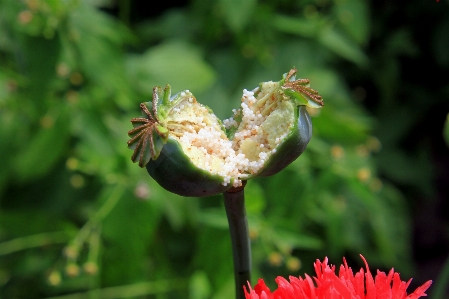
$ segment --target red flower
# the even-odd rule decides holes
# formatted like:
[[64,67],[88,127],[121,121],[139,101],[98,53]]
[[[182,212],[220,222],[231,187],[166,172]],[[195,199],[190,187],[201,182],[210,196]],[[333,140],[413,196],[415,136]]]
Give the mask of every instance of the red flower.
[[263,279],[259,279],[253,290],[249,284],[249,293],[245,286],[244,289],[246,299],[416,299],[422,296],[428,296],[424,293],[430,286],[432,281],[428,281],[418,288],[411,294],[407,295],[406,290],[410,283],[411,279],[407,282],[401,281],[399,274],[392,269],[387,274],[378,270],[374,279],[371,274],[365,258],[361,255],[366,267],[366,274],[363,268],[354,275],[353,271],[347,264],[345,259],[343,259],[344,264],[340,266],[339,275],[335,273],[336,267],[332,265],[328,266],[328,260],[326,257],[322,263],[318,259],[314,265],[316,273],[316,277],[312,278],[306,274],[305,278],[289,276],[289,281],[282,277],[277,277],[276,281],[278,285],[278,289],[273,292],[266,286]]

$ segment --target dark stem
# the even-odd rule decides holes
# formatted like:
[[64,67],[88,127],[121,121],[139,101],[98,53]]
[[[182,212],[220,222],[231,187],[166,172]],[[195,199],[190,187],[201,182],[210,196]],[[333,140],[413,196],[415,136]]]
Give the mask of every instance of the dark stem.
[[236,293],[236,299],[245,299],[243,288],[250,281],[251,261],[251,250],[245,206],[244,197],[244,186],[247,181],[243,181],[243,186],[238,188],[232,188],[226,192],[223,193],[224,197],[224,202],[229,225],[232,245]]

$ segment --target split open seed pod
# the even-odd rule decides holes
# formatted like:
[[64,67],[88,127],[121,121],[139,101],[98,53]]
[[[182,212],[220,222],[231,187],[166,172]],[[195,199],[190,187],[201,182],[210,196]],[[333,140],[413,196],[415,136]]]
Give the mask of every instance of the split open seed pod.
[[278,82],[264,82],[252,91],[244,90],[240,109],[234,109],[234,115],[222,123],[209,108],[197,102],[195,97],[187,90],[172,96],[169,84],[163,89],[157,86],[153,91],[153,100],[140,106],[145,117],[131,119],[134,128],[128,132],[130,139],[127,144],[134,151],[131,159],[142,167],[146,166],[148,172],[162,187],[174,193],[185,196],[208,196],[221,193],[233,187],[241,186],[242,181],[255,177],[272,175],[283,169],[300,155],[304,150],[311,137],[312,125],[305,106],[317,108],[324,104],[317,92],[309,87],[309,80],[303,79],[295,80],[296,69],[292,69]]
[[312,135],[312,123],[306,107],[319,108],[324,105],[321,97],[318,92],[310,88],[308,79],[295,79],[296,69],[291,69],[279,82],[264,82],[252,91],[244,90],[241,102],[241,108],[234,110],[234,116],[224,122],[228,131],[228,135],[235,145],[236,149],[247,157],[253,167],[245,171],[240,175],[240,179],[248,179],[260,176],[268,176],[279,172],[296,159],[305,149]]

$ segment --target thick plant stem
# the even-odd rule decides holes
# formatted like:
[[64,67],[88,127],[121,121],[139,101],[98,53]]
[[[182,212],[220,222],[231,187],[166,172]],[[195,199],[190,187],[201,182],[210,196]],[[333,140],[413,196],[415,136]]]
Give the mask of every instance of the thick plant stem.
[[245,180],[242,187],[236,188],[232,188],[226,192],[223,193],[226,212],[228,220],[232,245],[236,293],[236,299],[245,299],[243,288],[250,281],[251,261],[251,254],[250,241],[248,231],[248,226],[245,207],[244,196],[244,185],[246,182]]

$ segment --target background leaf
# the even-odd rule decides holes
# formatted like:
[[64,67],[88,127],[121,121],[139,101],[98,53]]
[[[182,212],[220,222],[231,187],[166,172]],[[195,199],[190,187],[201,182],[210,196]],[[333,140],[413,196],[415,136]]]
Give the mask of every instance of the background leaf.
[[45,175],[55,164],[62,155],[66,151],[70,137],[69,132],[70,125],[67,121],[67,114],[62,110],[59,115],[53,116],[49,115],[44,118],[44,127],[37,132],[28,143],[22,142],[24,143],[15,159],[13,166],[12,166],[17,176],[21,180],[27,180]]
[[137,57],[130,57],[128,64],[131,76],[135,78],[141,91],[147,94],[152,94],[152,90],[154,86],[165,86],[169,81],[173,91],[180,91],[188,89],[194,92],[201,92],[208,88],[213,82],[215,78],[215,74],[213,70],[204,60],[196,48],[188,44],[177,41],[171,41],[150,49],[144,55]]
[[310,79],[310,85],[324,97],[324,109],[309,109],[313,124],[313,137],[304,154],[276,176],[253,179],[246,186],[246,200],[253,259],[253,279],[262,277],[268,282],[279,276],[313,274],[313,261],[327,256],[334,265],[345,258],[353,269],[363,266],[358,254],[364,254],[373,269],[396,269],[405,280],[414,276],[410,290],[430,279],[436,281],[449,251],[447,202],[449,178],[448,77],[447,35],[449,8],[445,1],[412,1],[404,5],[391,1],[245,0],[161,2],[148,8],[148,1],[1,0],[0,5],[0,261],[0,298],[99,298],[115,296],[130,298],[229,298],[234,296],[232,257],[228,226],[221,195],[207,198],[184,198],[167,192],[130,159],[132,153],[126,146],[132,118],[140,115],[139,103],[151,100],[153,86],[171,84],[173,94],[188,89],[221,118],[228,118],[239,105],[243,89],[254,89],[262,81],[277,80],[292,67],[298,68],[298,77]]
[[250,21],[256,5],[257,5],[257,0],[245,0],[241,1],[231,0],[219,0],[220,7],[223,12],[225,21],[230,28],[235,32],[239,32],[244,29],[245,25]]

